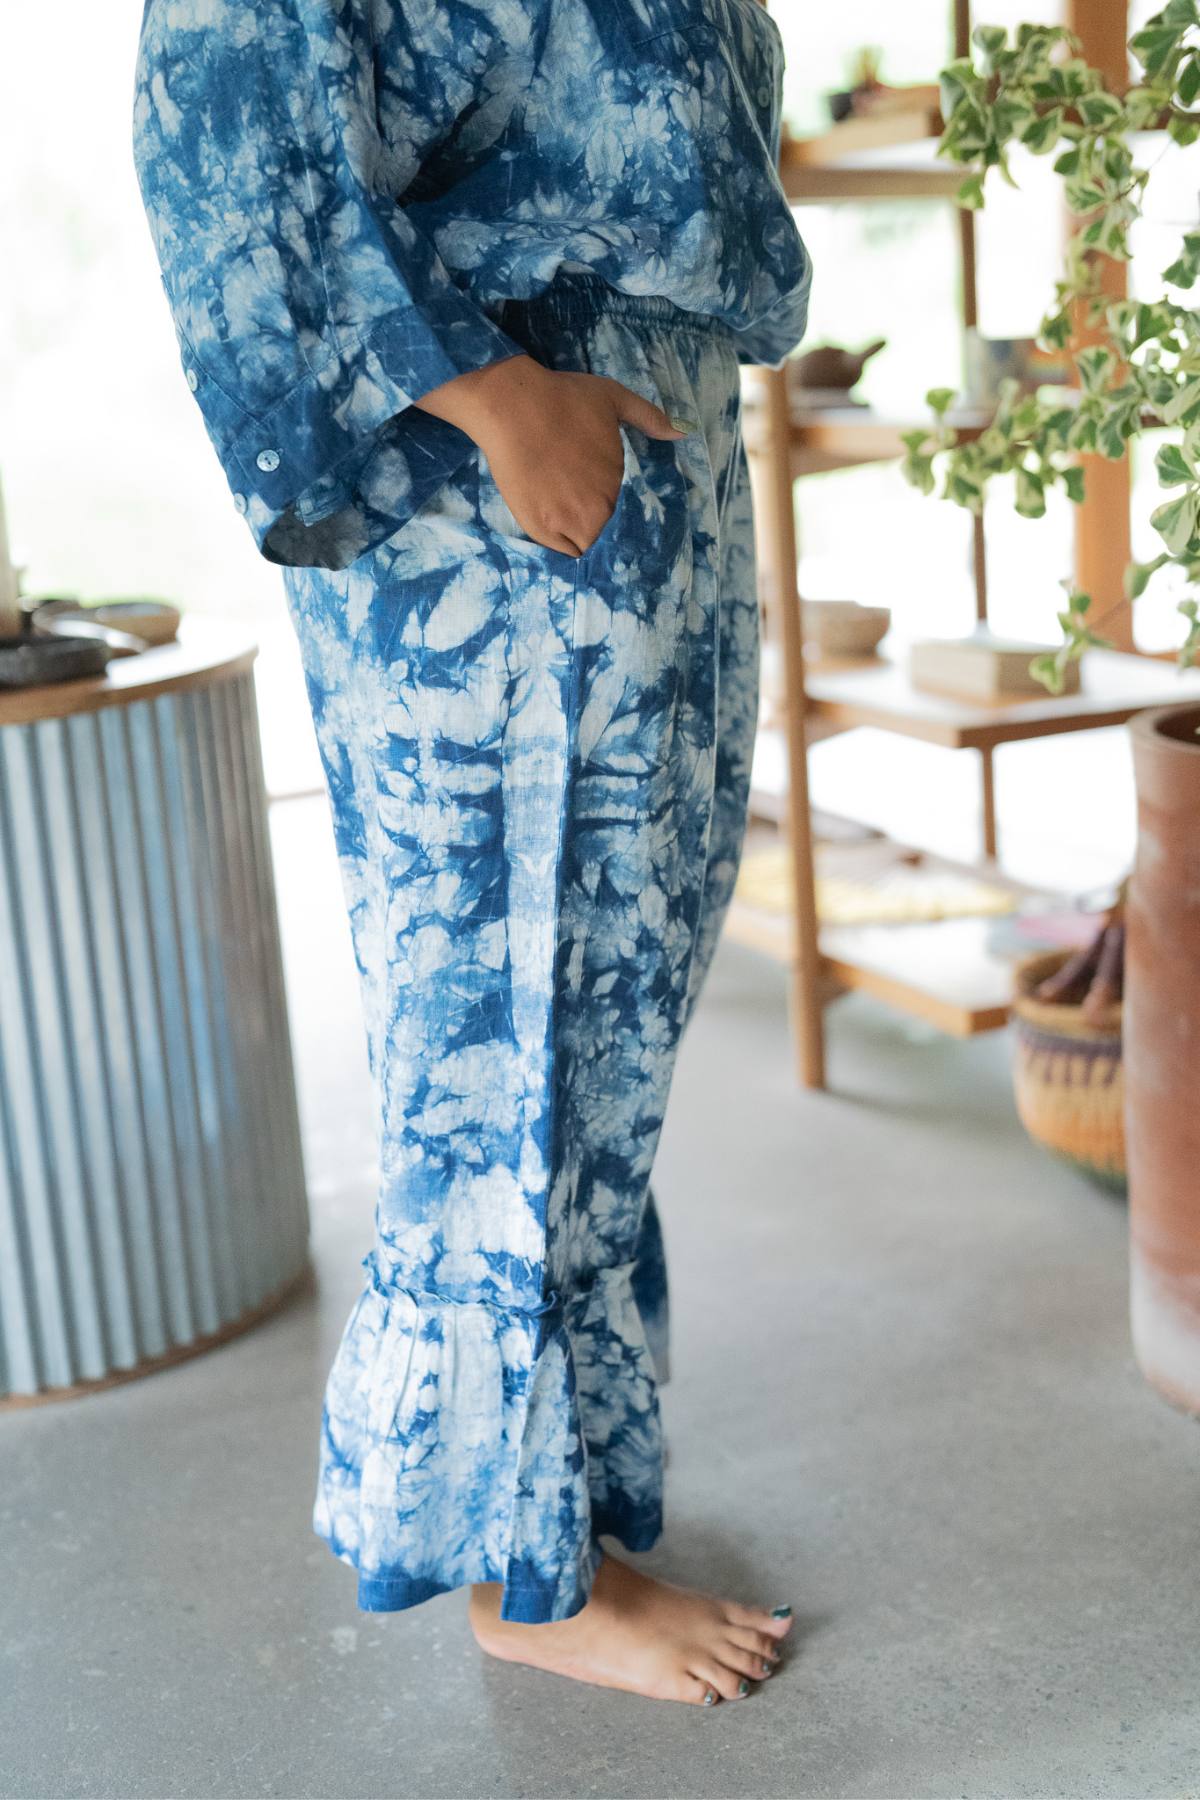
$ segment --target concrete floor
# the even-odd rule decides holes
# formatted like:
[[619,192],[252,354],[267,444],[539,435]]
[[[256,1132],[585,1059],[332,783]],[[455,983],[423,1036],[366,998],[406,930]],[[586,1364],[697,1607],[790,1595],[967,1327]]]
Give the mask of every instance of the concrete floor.
[[1034,1151],[1014,1123],[1002,1038],[953,1045],[856,999],[833,1015],[833,1096],[805,1096],[792,1083],[779,971],[748,953],[724,948],[681,1061],[657,1177],[675,1289],[674,1376],[662,1395],[670,1448],[665,1541],[644,1562],[670,1576],[797,1608],[789,1663],[750,1700],[706,1711],[653,1704],[482,1661],[468,1636],[461,1593],[394,1616],[357,1613],[353,1577],[309,1531],[321,1386],[369,1248],[372,1195],[356,994],[321,801],[277,807],[275,826],[313,1196],[316,1287],[255,1332],[209,1356],[89,1399],[0,1417],[0,1791],[4,1796],[671,1797],[1179,1796],[1200,1794],[1199,1429],[1148,1391],[1132,1363],[1126,1320],[1124,1208]]

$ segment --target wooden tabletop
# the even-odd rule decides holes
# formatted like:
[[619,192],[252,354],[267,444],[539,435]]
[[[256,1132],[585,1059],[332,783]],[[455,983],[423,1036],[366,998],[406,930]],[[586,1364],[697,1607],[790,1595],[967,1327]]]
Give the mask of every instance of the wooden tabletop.
[[1057,697],[1049,693],[985,702],[914,688],[903,665],[882,658],[806,661],[806,688],[813,716],[840,729],[873,726],[948,747],[985,749],[1003,743],[1125,723],[1142,709],[1197,699],[1200,694],[1200,670],[1184,670],[1154,658],[1090,648],[1081,661],[1081,692]]
[[217,620],[190,616],[182,619],[177,640],[136,654],[112,659],[102,675],[16,689],[0,689],[0,727],[96,711],[232,678],[251,667],[258,649],[248,630]]

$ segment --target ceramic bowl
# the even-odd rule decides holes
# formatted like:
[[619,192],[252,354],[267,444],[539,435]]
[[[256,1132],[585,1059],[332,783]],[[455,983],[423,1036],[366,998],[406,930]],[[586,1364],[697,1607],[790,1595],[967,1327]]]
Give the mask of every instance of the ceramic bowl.
[[867,656],[874,652],[890,626],[891,614],[888,607],[862,605],[852,601],[806,601],[802,605],[805,640],[822,654],[832,656]]
[[140,639],[147,645],[157,645],[171,641],[176,637],[180,620],[180,610],[166,602],[152,598],[131,598],[105,601],[87,605],[70,601],[49,601],[35,609],[35,615],[44,610],[59,620],[77,619],[112,628]]

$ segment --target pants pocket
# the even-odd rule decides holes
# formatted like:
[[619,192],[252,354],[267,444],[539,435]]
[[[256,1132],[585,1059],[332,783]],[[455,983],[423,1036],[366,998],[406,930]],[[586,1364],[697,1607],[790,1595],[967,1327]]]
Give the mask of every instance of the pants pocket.
[[498,487],[482,450],[476,450],[479,519],[483,528],[505,542],[520,545],[524,551],[550,561],[552,565],[564,571],[577,567],[611,545],[619,533],[631,483],[638,470],[637,458],[630,444],[627,427],[621,424],[620,429],[623,452],[623,467],[620,485],[612,513],[591,545],[578,556],[543,545],[524,531]]

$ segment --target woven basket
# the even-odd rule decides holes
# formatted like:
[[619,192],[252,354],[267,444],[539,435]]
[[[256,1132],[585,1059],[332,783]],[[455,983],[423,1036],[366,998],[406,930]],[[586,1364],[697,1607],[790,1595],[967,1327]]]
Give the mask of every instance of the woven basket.
[[1025,957],[1017,966],[1012,1014],[1014,1031],[1014,1086],[1018,1115],[1033,1140],[1068,1161],[1106,1189],[1124,1194],[1126,1190],[1124,1107],[1120,1003],[1112,1005],[1095,1024],[1081,1018],[1079,1007],[1042,1002],[1033,997],[1032,990],[1066,960],[1070,952],[1058,951]]

